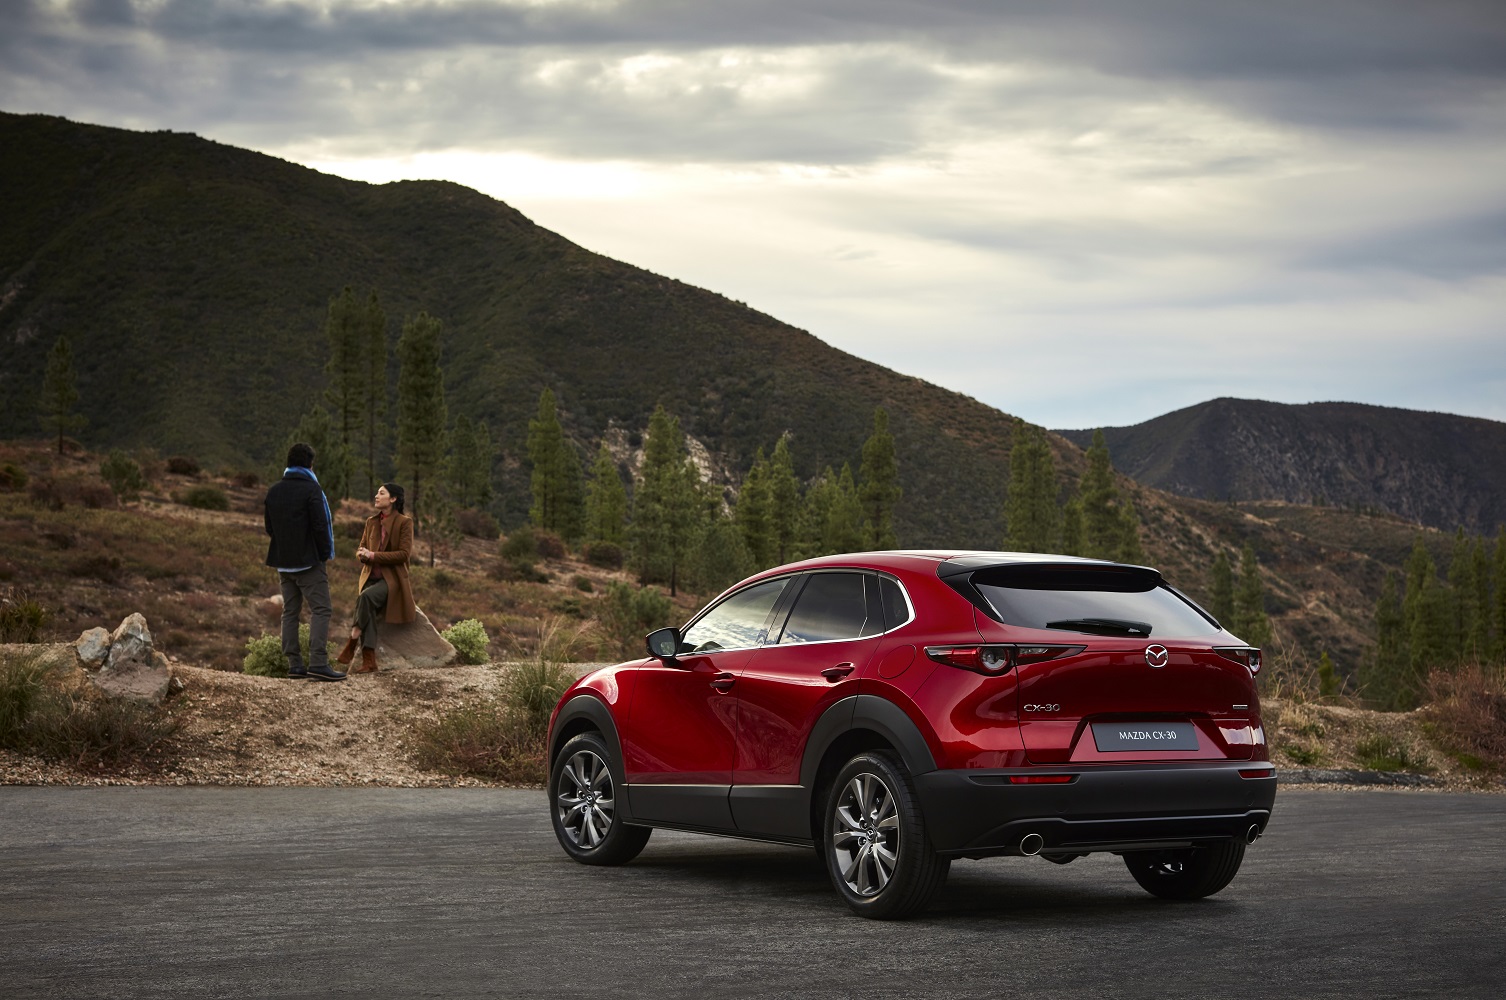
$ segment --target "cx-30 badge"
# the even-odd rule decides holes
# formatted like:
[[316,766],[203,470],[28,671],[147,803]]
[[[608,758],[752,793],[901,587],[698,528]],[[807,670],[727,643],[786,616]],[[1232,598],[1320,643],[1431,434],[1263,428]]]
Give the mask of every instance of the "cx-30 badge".
[[1153,668],[1162,668],[1167,664],[1169,657],[1168,650],[1163,646],[1154,644],[1147,647],[1145,653],[1145,658],[1148,665]]

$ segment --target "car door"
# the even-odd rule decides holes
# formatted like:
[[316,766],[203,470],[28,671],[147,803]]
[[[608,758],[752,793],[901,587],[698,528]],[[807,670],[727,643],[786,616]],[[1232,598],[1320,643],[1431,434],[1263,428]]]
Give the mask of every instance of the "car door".
[[766,644],[752,653],[738,681],[737,760],[733,776],[732,809],[739,831],[768,836],[809,837],[809,819],[799,782],[802,757],[812,726],[832,704],[857,692],[858,681],[885,628],[876,575],[852,570],[811,573],[802,578],[792,606],[781,627],[771,627]]
[[790,581],[789,577],[754,584],[722,599],[695,619],[682,634],[681,651],[673,661],[651,659],[637,669],[633,697],[622,736],[628,799],[633,817],[645,821],[722,830],[734,828],[727,799],[735,760],[737,695],[733,687],[750,656],[765,637],[768,620]]

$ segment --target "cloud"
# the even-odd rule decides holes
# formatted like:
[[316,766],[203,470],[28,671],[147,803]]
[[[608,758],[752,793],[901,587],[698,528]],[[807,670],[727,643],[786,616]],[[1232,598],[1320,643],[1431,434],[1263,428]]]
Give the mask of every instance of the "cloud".
[[130,127],[189,130],[372,181],[442,175],[482,188],[586,246],[743,300],[869,359],[948,385],[1045,424],[1124,423],[1219,394],[1363,399],[1504,417],[1501,302],[1506,264],[1506,10],[1498,0],[1247,0],[1212,4],[1196,0],[801,0],[520,0],[514,3],[327,0],[0,0],[0,106]]

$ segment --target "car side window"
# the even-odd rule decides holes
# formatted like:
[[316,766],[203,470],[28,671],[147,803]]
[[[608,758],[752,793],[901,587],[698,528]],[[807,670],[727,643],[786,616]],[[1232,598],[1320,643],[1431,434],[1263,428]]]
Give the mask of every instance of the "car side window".
[[770,612],[791,579],[787,577],[754,585],[729,596],[695,621],[683,635],[680,649],[681,653],[703,653],[726,649],[746,648],[759,645],[763,640],[766,622]]
[[881,630],[877,628],[865,630],[869,617],[869,605],[865,589],[873,579],[861,573],[817,573],[812,575],[797,599],[779,641],[781,645],[857,638]]
[[885,621],[884,630],[892,630],[909,621],[912,615],[906,596],[897,581],[887,577],[879,577],[879,584]]

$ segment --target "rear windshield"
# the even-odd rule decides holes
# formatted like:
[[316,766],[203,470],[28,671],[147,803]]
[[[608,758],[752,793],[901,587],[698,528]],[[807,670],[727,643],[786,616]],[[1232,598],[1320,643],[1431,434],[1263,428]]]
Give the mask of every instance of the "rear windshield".
[[1137,637],[1149,636],[1180,637],[1208,635],[1219,631],[1216,625],[1166,586],[1148,576],[1081,574],[1015,574],[1002,578],[978,573],[972,583],[993,609],[998,620],[1008,625],[1098,635]]

